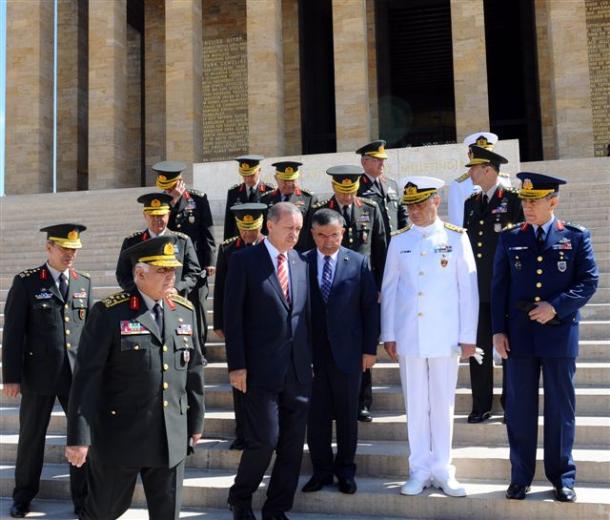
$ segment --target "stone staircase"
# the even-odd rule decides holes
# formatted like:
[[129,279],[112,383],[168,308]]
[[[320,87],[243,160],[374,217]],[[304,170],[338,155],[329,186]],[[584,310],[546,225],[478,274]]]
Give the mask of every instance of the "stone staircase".
[[[577,405],[575,459],[577,466],[577,504],[560,504],[552,499],[551,487],[544,479],[541,449],[538,453],[537,479],[526,501],[507,501],[504,496],[510,473],[506,429],[502,423],[499,401],[500,368],[495,369],[494,419],[481,425],[468,425],[465,418],[470,410],[469,375],[467,365],[460,366],[456,403],[454,458],[458,478],[466,485],[469,496],[463,499],[449,498],[431,489],[416,497],[401,497],[399,489],[409,471],[404,408],[397,366],[379,348],[379,362],[374,371],[374,422],[360,425],[358,456],[358,493],[348,497],[331,488],[309,495],[297,493],[293,516],[297,520],[421,518],[446,519],[583,519],[608,519],[610,515],[610,232],[610,177],[592,189],[586,178],[575,174],[562,194],[558,217],[584,225],[592,231],[595,252],[601,274],[600,289],[583,311],[581,326],[581,354],[577,363],[576,381]],[[44,262],[44,235],[36,231],[46,224],[72,220],[90,227],[83,235],[84,248],[77,259],[78,268],[91,274],[97,299],[118,291],[114,271],[122,237],[143,227],[140,208],[134,199],[151,188],[4,197],[0,202],[0,328],[4,322],[4,302],[15,272]],[[204,435],[194,455],[189,458],[184,485],[184,518],[230,519],[225,507],[228,488],[233,480],[241,453],[228,450],[234,429],[231,392],[228,383],[223,342],[210,329],[206,378],[206,413]],[[68,475],[62,452],[65,441],[65,416],[57,405],[50,421],[40,494],[32,506],[49,518],[70,518]],[[18,428],[18,399],[0,399],[0,497],[11,497]],[[133,509],[124,518],[146,518],[144,493],[138,484]],[[223,201],[212,201],[215,222],[222,224]],[[301,484],[312,472],[306,447]],[[5,517],[11,500],[0,500],[0,517]],[[265,493],[262,488],[255,498],[255,507],[260,507]],[[539,446],[542,439],[542,417],[539,421]],[[220,238],[222,229],[216,227],[216,235]]]

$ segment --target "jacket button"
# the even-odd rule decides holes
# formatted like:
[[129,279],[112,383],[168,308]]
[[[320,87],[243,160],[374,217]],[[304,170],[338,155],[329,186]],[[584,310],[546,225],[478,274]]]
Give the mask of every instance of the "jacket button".
[[537,288],[541,288],[542,287],[542,283],[541,282],[537,282],[536,285]]
[[167,352],[168,350],[168,349],[167,345],[163,345],[162,350],[164,351],[162,352]]
[[419,273],[420,276],[423,276],[424,274],[423,270],[422,272],[421,270]]
[[163,406],[166,407],[170,406],[169,405],[169,403],[167,400],[163,402]]
[[71,343],[66,343],[66,348],[69,349],[71,348]]
[[65,322],[69,322],[70,320],[70,319],[67,315],[64,319]]
[[66,329],[65,332],[66,335],[70,335],[70,330],[68,329]]
[[482,221],[481,219],[479,222],[480,225],[483,225],[484,223],[483,219]]
[[164,371],[168,371],[169,369],[169,365],[166,363],[163,364],[163,369]]
[[118,413],[114,410],[111,410],[111,415],[115,415]]
[[534,298],[534,301],[538,302],[541,301],[541,297],[537,296]]
[[480,236],[484,235],[483,234],[483,231],[479,231],[478,234]]
[[427,252],[426,254],[426,251],[423,251],[419,254],[422,256],[426,256]]
[[422,311],[421,313],[420,311],[417,315],[418,317],[422,317],[423,315]]
[[423,296],[423,292],[418,292],[418,296],[421,296],[419,297]]
[[541,269],[537,269],[536,273],[539,275],[541,275],[543,272],[543,270]]
[[66,303],[64,306],[65,309],[68,309],[68,305]]
[[538,262],[542,262],[543,261],[543,257],[542,256],[538,256],[537,259]]
[[477,245],[477,247],[482,247],[483,245],[483,243],[482,242],[478,242]]
[[166,390],[169,388],[169,384],[166,382],[164,382],[163,385],[163,389]]
[[481,253],[477,253],[477,258],[482,258],[482,254]]
[[134,350],[139,350],[140,346],[139,348],[139,345],[135,345],[134,348]]

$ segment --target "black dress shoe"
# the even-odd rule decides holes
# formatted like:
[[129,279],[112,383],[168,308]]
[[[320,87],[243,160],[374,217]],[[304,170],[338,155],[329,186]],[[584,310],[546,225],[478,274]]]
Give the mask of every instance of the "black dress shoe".
[[302,492],[315,492],[321,490],[324,486],[328,486],[333,484],[333,475],[324,477],[316,475],[313,475],[310,479],[302,488]]
[[556,499],[561,502],[576,502],[576,494],[574,489],[569,487],[556,487],[555,490]]
[[289,516],[288,518],[285,513],[281,512],[278,513],[268,514],[263,513],[262,520],[289,520]]
[[245,443],[244,439],[236,438],[231,444],[229,448],[231,450],[238,450],[240,451],[245,449]]
[[29,504],[21,502],[13,502],[10,512],[11,517],[16,518],[24,518],[29,511]]
[[487,420],[491,417],[491,412],[489,411],[487,412],[482,413],[478,413],[472,412],[468,417],[467,422],[473,424],[479,423],[483,422]]
[[357,486],[355,480],[350,477],[346,478],[338,478],[338,488],[340,492],[347,494],[353,494],[357,491]]
[[256,520],[256,517],[253,512],[251,506],[247,506],[229,505],[230,508],[233,514],[233,520]]
[[517,484],[510,484],[506,492],[506,498],[509,499],[521,500],[525,499],[526,495],[530,488],[529,486],[525,486]]
[[372,422],[373,419],[367,407],[364,407],[359,411],[358,416],[358,421],[363,422]]

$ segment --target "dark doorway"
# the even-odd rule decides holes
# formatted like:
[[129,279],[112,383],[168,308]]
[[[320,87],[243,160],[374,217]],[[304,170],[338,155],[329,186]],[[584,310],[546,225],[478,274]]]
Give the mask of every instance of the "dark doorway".
[[389,147],[417,146],[425,144],[455,142],[455,117],[450,0],[379,0],[376,4],[376,24],[380,137],[387,141]]
[[332,11],[331,0],[301,0],[299,3],[300,73],[302,145],[302,153],[307,154],[336,152],[336,127],[334,91],[334,65]]
[[520,157],[522,161],[534,161],[542,159],[542,149],[539,92],[537,69],[537,57],[534,0],[484,0],[484,9],[490,127],[491,131],[498,134],[501,139],[519,139],[520,147]]

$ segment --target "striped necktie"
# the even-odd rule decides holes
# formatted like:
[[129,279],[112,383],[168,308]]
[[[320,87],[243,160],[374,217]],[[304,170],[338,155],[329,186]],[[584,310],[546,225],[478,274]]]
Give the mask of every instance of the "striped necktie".
[[277,274],[280,285],[281,288],[287,303],[290,305],[290,297],[289,290],[288,275],[286,263],[286,254],[280,253],[277,257],[278,263],[277,270]]
[[325,303],[327,302],[331,290],[332,284],[332,275],[330,262],[332,258],[329,256],[324,256],[324,263],[322,275],[322,281],[320,289]]

